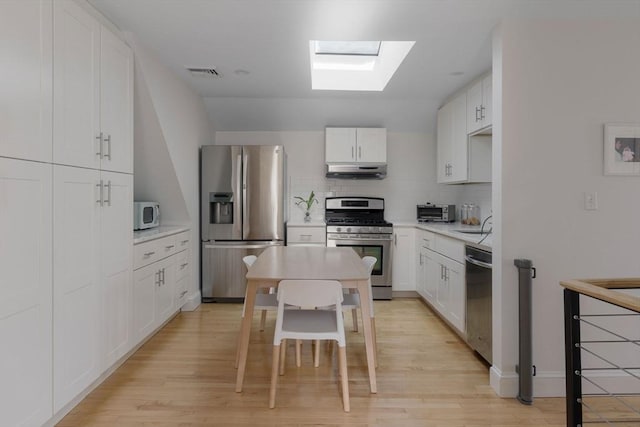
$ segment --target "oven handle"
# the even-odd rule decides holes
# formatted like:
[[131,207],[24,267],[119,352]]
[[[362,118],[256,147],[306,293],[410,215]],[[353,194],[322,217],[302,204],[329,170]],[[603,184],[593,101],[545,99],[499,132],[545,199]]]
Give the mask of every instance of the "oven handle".
[[468,263],[481,267],[492,269],[492,265],[491,263],[487,263],[476,259],[466,254],[465,259]]

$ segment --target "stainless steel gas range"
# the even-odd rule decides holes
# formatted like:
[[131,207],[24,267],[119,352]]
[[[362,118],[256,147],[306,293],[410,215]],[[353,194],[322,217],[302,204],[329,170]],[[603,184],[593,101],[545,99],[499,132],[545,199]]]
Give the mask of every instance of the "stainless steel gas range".
[[391,274],[391,253],[393,230],[392,224],[384,220],[384,199],[380,198],[360,197],[332,197],[325,200],[325,219],[327,226],[327,247],[352,247],[361,257],[368,256],[375,256],[377,260],[372,272],[372,287],[374,299],[383,300],[388,300],[392,299]]

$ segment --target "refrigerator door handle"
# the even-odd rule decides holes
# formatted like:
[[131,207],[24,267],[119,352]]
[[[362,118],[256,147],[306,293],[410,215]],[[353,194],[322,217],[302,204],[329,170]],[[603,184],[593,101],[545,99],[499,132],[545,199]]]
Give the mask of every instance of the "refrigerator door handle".
[[248,186],[247,184],[248,166],[249,157],[243,148],[242,176],[242,204],[243,208],[242,215],[242,227],[243,239],[247,238],[250,232],[250,226],[248,222],[249,208]]
[[238,198],[240,198],[243,183],[242,178],[242,154],[238,154],[236,158],[236,171],[235,182],[233,185],[234,198],[233,203],[233,217],[234,215],[233,221],[234,235],[241,238],[242,234],[242,210],[244,209],[244,205],[239,203]]

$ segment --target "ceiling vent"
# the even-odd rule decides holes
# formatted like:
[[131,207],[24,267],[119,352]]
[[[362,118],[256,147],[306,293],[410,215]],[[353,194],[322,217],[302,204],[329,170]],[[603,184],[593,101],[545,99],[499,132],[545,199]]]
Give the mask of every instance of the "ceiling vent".
[[190,75],[197,77],[216,78],[220,78],[223,76],[219,73],[218,73],[216,69],[212,68],[193,68],[187,67],[187,70],[192,74]]

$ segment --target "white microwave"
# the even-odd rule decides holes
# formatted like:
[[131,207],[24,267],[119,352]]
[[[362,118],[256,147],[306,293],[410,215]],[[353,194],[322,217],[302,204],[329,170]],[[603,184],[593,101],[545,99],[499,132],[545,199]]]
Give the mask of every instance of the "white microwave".
[[159,226],[159,203],[155,202],[134,202],[134,216],[133,220],[134,226],[134,230],[140,230],[147,229]]

